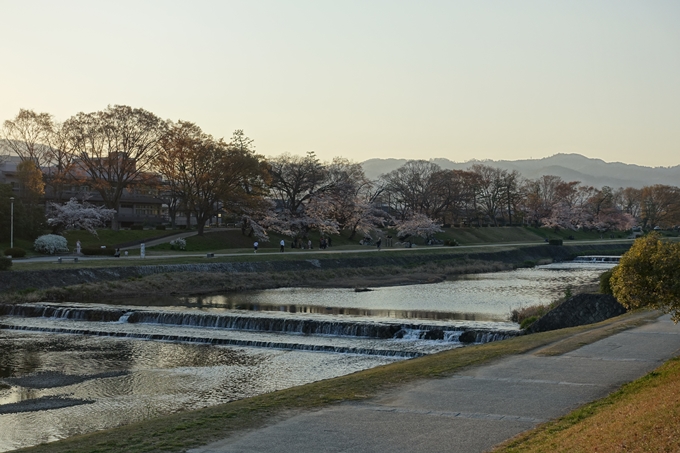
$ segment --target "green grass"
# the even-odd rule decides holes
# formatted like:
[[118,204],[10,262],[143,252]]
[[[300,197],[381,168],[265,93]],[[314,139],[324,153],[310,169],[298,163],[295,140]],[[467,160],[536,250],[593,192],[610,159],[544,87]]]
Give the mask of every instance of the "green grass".
[[[31,254],[36,254],[32,252],[33,246],[33,241],[23,239],[19,239],[15,237],[14,240],[14,247],[23,248],[27,253],[27,257]],[[5,250],[10,248],[10,241],[8,237],[6,241],[4,241],[4,237],[3,240],[0,244],[0,256]]]
[[573,240],[591,240],[608,239],[612,234],[615,239],[626,239],[630,233],[626,232],[615,232],[601,233],[594,231],[575,231],[567,229],[561,229],[557,231],[547,228],[540,228],[526,227],[526,230],[534,233],[542,238],[555,239],[563,239],[566,243],[570,240],[569,237],[573,237]]
[[488,243],[527,242],[539,242],[543,241],[543,237],[535,231],[522,227],[468,227],[464,228],[448,228],[442,233],[437,233],[436,238],[442,240],[455,240],[461,245],[468,245]]
[[95,236],[85,231],[67,231],[63,233],[68,242],[69,248],[74,249],[77,241],[80,240],[82,247],[98,247],[102,245],[110,247],[114,247],[134,241],[147,240],[172,234],[182,232],[178,230],[173,231],[169,230],[121,230],[117,231],[106,229],[97,230],[98,235]]
[[[230,229],[213,231],[207,230],[203,236],[193,236],[186,238],[186,252],[219,252],[224,253],[238,251],[251,251],[256,238],[249,236],[243,234],[240,229]],[[286,251],[293,251],[290,247],[291,243],[291,238],[287,236],[283,236],[275,233],[270,233],[268,242],[258,241],[259,245],[258,250],[273,250],[278,251],[281,238],[286,242]],[[362,236],[357,234],[354,239],[349,239],[349,233],[343,232],[339,235],[331,235],[332,248],[339,247],[353,247],[360,248],[359,241]],[[314,250],[318,250],[320,235],[318,232],[312,232],[309,236]],[[155,246],[149,249],[155,251],[168,251],[172,250],[169,243]],[[301,249],[293,249],[298,252]]]

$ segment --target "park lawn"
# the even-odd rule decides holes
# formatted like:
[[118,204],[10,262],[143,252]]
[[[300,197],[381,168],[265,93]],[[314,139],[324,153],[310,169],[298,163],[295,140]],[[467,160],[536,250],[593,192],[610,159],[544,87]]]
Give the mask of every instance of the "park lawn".
[[596,231],[590,231],[563,229],[556,230],[549,228],[543,228],[525,227],[525,229],[538,235],[542,238],[553,239],[563,239],[565,242],[573,238],[573,240],[591,240],[606,239],[613,235],[615,239],[626,239],[630,234],[630,232],[624,231],[617,231],[601,233]]
[[[236,252],[252,250],[253,244],[257,239],[254,237],[243,234],[240,229],[222,229],[218,230],[206,230],[203,236],[191,236],[186,238],[186,252]],[[290,250],[291,241],[290,237],[274,233],[270,233],[268,242],[259,241],[258,249],[263,251],[272,250],[279,250],[281,239],[285,241],[287,251]],[[343,232],[339,235],[331,235],[332,247],[353,246],[359,247],[358,241],[363,237],[358,233],[353,239],[349,239],[349,232]],[[319,232],[311,232],[309,238],[312,242],[313,249],[318,249],[320,236]],[[158,251],[168,251],[173,250],[168,242],[149,248],[149,250]]]
[[[15,237],[14,240],[14,246],[22,249],[26,251],[27,256],[37,254],[33,250],[33,241],[23,239],[19,239]],[[4,252],[4,251],[10,248],[10,242],[9,238],[5,241],[3,237],[3,241],[0,244],[0,257]]]
[[439,233],[434,236],[441,240],[455,240],[461,245],[467,245],[489,243],[524,242],[540,242],[544,240],[544,236],[531,229],[523,227],[466,227],[462,228],[446,228],[443,233]]
[[638,380],[628,384],[604,399],[586,405],[559,419],[522,434],[496,448],[494,453],[537,452],[665,452],[680,452],[680,367],[680,358],[674,358],[653,372]]
[[161,230],[121,230],[117,231],[108,229],[99,229],[96,236],[89,233],[83,230],[71,230],[63,232],[63,236],[67,239],[69,248],[74,249],[77,241],[80,240],[82,247],[98,247],[105,245],[108,247],[118,247],[128,243],[144,240],[148,240],[165,236],[180,232],[181,231]]

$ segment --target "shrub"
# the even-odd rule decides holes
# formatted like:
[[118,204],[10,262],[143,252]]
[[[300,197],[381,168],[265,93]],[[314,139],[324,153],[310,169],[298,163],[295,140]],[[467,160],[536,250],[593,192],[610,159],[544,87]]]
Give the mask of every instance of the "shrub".
[[9,248],[4,251],[4,255],[9,256],[13,258],[20,258],[25,256],[26,255],[26,251],[21,248],[17,247],[12,247],[14,248]]
[[534,318],[538,319],[550,310],[553,306],[539,305],[532,305],[534,306],[523,307],[516,309],[512,310],[510,318],[512,322],[518,323],[521,325],[525,320],[533,317]]
[[37,238],[34,243],[34,248],[36,252],[52,255],[59,253],[64,253],[68,252],[67,241],[63,236],[51,234],[47,234],[49,235],[44,235]]
[[445,240],[444,243],[445,246],[457,246],[460,244],[454,239],[452,240]]
[[599,289],[600,293],[612,295],[613,291],[611,287],[610,280],[613,272],[613,268],[601,274],[599,278]]
[[9,258],[5,256],[0,256],[0,271],[4,271],[9,270],[12,265],[12,260]]
[[525,329],[526,329],[539,319],[539,317],[535,316],[531,316],[531,317],[524,319],[520,324],[520,328],[524,330]]
[[183,238],[178,238],[171,241],[170,242],[170,246],[172,250],[186,250],[186,240]]
[[164,225],[159,225],[161,224],[155,226],[156,230],[166,230],[166,226]]
[[132,230],[143,230],[144,228],[145,227],[141,224],[134,224],[129,228]]

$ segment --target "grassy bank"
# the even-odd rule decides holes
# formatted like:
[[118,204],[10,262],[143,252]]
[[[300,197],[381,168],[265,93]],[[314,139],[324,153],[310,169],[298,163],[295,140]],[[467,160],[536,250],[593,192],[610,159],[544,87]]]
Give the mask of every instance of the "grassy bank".
[[[93,301],[131,297],[140,294],[153,294],[157,296],[187,296],[284,287],[345,287],[388,286],[438,282],[457,275],[506,270],[571,258],[591,246],[567,247],[553,247],[543,244],[532,246],[441,247],[365,253],[350,251],[346,253],[298,251],[294,253],[251,253],[210,258],[198,256],[160,259],[116,258],[58,264],[52,262],[17,265],[0,284],[4,289],[0,299],[6,302],[19,301]],[[619,245],[606,244],[595,250],[612,252]]]
[[586,405],[555,421],[523,434],[496,448],[494,452],[498,453],[565,452],[680,452],[680,362],[680,357],[671,360],[653,372],[640,379],[626,385],[616,392],[603,399]]
[[483,363],[500,357],[532,351],[539,352],[546,346],[557,348],[562,342],[566,343],[562,350],[567,351],[579,347],[586,341],[594,341],[625,329],[641,325],[657,317],[659,313],[645,313],[629,314],[598,324],[518,337],[509,340],[456,349],[429,356],[400,362],[336,378],[296,387],[201,410],[161,417],[107,431],[74,437],[58,442],[21,450],[28,452],[63,452],[82,453],[96,451],[100,453],[115,452],[178,452],[228,437],[245,429],[252,429],[297,411],[317,408],[346,401],[365,400],[376,396],[382,392],[422,379],[434,379],[451,375],[462,368]]

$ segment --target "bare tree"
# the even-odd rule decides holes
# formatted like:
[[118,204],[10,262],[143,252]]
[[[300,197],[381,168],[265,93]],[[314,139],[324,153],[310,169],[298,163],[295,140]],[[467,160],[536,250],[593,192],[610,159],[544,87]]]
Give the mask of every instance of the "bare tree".
[[2,128],[2,136],[5,140],[5,145],[23,161],[31,160],[37,168],[43,168],[47,163],[49,156],[49,149],[46,145],[50,141],[49,136],[52,132],[54,125],[52,115],[45,113],[37,113],[32,110],[21,109],[18,114],[14,119],[5,121]]
[[120,225],[118,219],[121,198],[125,190],[137,184],[149,184],[148,172],[160,148],[160,142],[167,128],[166,123],[150,112],[126,106],[115,105],[102,111],[90,113],[79,113],[65,122],[64,126],[71,147],[77,158],[78,172],[82,172],[91,185],[101,196],[106,206],[116,211],[112,224],[112,229],[118,229]]

